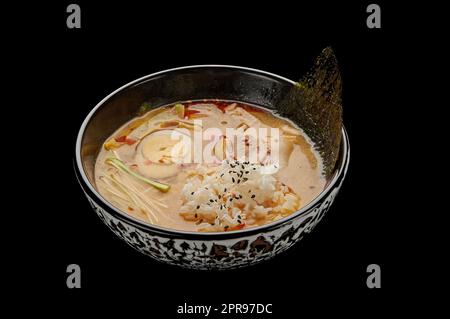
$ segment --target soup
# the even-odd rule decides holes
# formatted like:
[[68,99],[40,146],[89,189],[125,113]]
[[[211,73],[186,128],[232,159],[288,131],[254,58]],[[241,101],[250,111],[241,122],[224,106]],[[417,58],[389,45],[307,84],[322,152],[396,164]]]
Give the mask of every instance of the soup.
[[326,181],[323,175],[322,161],[313,144],[303,131],[288,120],[260,107],[232,101],[205,100],[178,103],[153,109],[123,125],[105,141],[97,158],[95,168],[95,180],[97,189],[104,198],[123,212],[151,224],[178,230],[215,232],[239,230],[269,223],[289,215],[311,202],[324,188]]

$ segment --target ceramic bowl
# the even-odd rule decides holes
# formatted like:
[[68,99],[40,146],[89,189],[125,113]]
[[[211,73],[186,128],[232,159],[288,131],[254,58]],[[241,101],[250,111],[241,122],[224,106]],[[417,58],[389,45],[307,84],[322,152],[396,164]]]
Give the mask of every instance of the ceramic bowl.
[[76,157],[75,170],[80,184],[93,209],[100,218],[118,237],[140,252],[162,262],[189,268],[202,269],[224,269],[248,266],[269,259],[286,250],[312,231],[329,209],[343,182],[348,167],[350,151],[347,133],[343,127],[339,158],[334,172],[325,189],[310,203],[291,215],[272,223],[252,228],[228,232],[210,233],[179,231],[148,224],[129,215],[114,207],[103,198],[96,189],[94,181],[94,167],[96,156],[103,142],[121,125],[136,116],[139,106],[145,101],[150,101],[153,108],[179,101],[202,99],[214,99],[233,100],[253,104],[274,110],[294,82],[280,76],[259,70],[233,66],[215,65],[201,65],[177,68],[151,74],[126,84],[106,97],[92,109],[81,126],[76,143]]

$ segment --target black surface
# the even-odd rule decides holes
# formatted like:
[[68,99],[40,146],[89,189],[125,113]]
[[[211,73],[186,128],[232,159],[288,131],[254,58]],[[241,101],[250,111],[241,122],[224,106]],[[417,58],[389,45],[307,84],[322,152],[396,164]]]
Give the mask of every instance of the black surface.
[[[79,0],[82,10],[82,29],[68,30],[65,25],[67,1],[54,5],[45,4],[45,15],[32,45],[37,49],[37,85],[43,95],[39,109],[32,112],[36,120],[47,124],[41,128],[44,136],[61,144],[38,156],[54,155],[50,162],[51,174],[46,177],[49,184],[58,183],[58,188],[41,190],[37,199],[48,217],[45,230],[40,233],[41,249],[28,249],[27,260],[45,260],[45,286],[51,293],[51,300],[67,307],[81,309],[87,304],[107,305],[106,309],[125,308],[133,302],[145,307],[150,319],[156,311],[167,317],[176,316],[176,306],[186,302],[219,305],[225,302],[243,303],[247,302],[272,303],[275,315],[302,314],[305,308],[313,308],[318,312],[333,309],[341,313],[357,313],[352,306],[358,304],[380,314],[392,304],[399,293],[415,293],[408,289],[408,269],[411,248],[402,232],[405,199],[397,193],[406,173],[404,160],[408,144],[401,124],[410,105],[402,104],[402,80],[410,62],[403,54],[407,46],[415,45],[401,21],[402,11],[382,2],[382,29],[370,31],[365,24],[367,2],[337,5],[321,4],[307,7],[299,2],[295,7],[287,2],[243,6],[243,2],[167,3],[161,6],[127,3],[97,5]],[[76,135],[83,119],[95,104],[115,89],[132,80],[153,72],[179,66],[198,64],[231,64],[261,69],[298,80],[322,49],[329,44],[334,48],[341,68],[343,83],[344,122],[350,138],[351,160],[347,178],[333,206],[312,234],[286,252],[270,261],[245,269],[220,272],[189,271],[159,263],[138,253],[117,238],[92,211],[75,179],[72,166]],[[66,266],[72,263],[80,264],[82,271],[82,288],[77,290],[66,289]],[[366,266],[372,263],[380,264],[382,272],[382,288],[370,290],[366,286]],[[29,146],[32,152],[39,152],[39,140]],[[61,130],[61,135],[53,136],[54,129]]]

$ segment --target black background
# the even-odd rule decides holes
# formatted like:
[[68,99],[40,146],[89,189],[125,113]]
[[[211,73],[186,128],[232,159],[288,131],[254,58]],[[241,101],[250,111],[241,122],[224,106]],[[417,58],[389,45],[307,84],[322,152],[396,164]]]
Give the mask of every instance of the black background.
[[[66,7],[70,2],[41,5],[40,26],[33,31],[34,88],[40,92],[34,101],[43,107],[32,110],[33,120],[38,123],[43,136],[57,145],[47,148],[51,156],[45,180],[59,187],[38,189],[37,202],[48,217],[44,223],[47,230],[38,233],[39,247],[28,249],[28,262],[39,260],[45,265],[44,286],[51,292],[51,301],[75,311],[92,304],[110,310],[144,309],[147,317],[176,317],[176,306],[186,303],[217,305],[223,303],[273,303],[274,316],[294,314],[300,317],[307,308],[319,313],[331,310],[339,313],[367,315],[356,310],[356,305],[363,305],[369,313],[383,314],[390,305],[398,305],[397,294],[414,294],[414,285],[410,285],[411,247],[399,226],[404,214],[410,214],[399,197],[398,188],[405,180],[405,157],[409,146],[405,137],[407,133],[399,124],[410,104],[401,103],[409,68],[413,63],[405,53],[407,47],[415,45],[412,30],[403,23],[404,10],[377,0],[382,9],[382,29],[368,29],[366,25],[366,7],[370,2],[304,4],[284,1],[244,3],[245,1],[164,3],[122,1],[114,4],[77,1],[81,8],[82,29],[67,29],[66,24]],[[128,82],[150,73],[174,67],[196,64],[231,64],[261,69],[293,79],[300,79],[323,48],[330,45],[334,49],[340,65],[343,82],[344,123],[350,137],[351,159],[349,171],[340,193],[331,209],[313,233],[285,253],[259,265],[239,270],[215,272],[190,271],[159,263],[135,251],[113,235],[92,211],[76,181],[73,169],[76,135],[85,116],[103,97]],[[80,264],[82,272],[82,289],[66,288],[66,266],[73,263]],[[381,289],[368,289],[366,267],[373,263],[379,264],[382,270]],[[30,151],[43,157],[39,139],[30,144]]]

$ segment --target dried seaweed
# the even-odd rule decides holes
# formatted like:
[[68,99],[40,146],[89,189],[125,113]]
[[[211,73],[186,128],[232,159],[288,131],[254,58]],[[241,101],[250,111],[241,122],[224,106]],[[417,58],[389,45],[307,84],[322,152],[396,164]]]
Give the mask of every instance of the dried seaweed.
[[338,158],[341,139],[342,117],[342,103],[341,99],[342,85],[337,60],[331,47],[327,47],[321,53],[316,60],[311,71],[307,74],[289,90],[287,94],[283,99],[278,109],[280,114],[291,119],[302,128],[315,144],[316,149],[322,157],[324,165],[324,173],[327,178],[332,176]]

